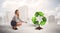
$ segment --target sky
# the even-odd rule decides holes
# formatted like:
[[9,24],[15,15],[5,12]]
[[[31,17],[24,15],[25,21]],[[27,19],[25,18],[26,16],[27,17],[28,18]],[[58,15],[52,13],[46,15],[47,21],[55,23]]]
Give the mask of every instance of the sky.
[[[48,6],[47,6],[49,10],[56,8],[60,3],[60,0],[45,0],[46,4],[48,1]],[[3,5],[1,5],[5,2],[9,1],[10,2],[14,2],[12,3],[17,2],[25,1],[23,0],[0,0],[0,9]],[[31,1],[34,2],[35,1],[35,4],[38,0],[33,0],[33,1],[31,0],[24,0],[26,1],[26,3],[30,2],[31,4]],[[41,1],[44,2],[44,0],[40,0],[39,2],[41,2]],[[47,1],[47,2],[46,3],[46,1]],[[44,3],[42,3],[42,4],[43,4]],[[5,6],[6,5],[4,5],[4,6]]]
[[[26,5],[31,8],[34,8],[34,10],[39,11],[39,10],[44,12],[49,15],[52,14],[56,15],[54,16],[59,16],[60,12],[59,14],[60,8],[60,0],[0,0],[0,12],[3,12],[15,10],[15,9],[20,7]],[[32,12],[33,12],[33,11],[32,10]]]

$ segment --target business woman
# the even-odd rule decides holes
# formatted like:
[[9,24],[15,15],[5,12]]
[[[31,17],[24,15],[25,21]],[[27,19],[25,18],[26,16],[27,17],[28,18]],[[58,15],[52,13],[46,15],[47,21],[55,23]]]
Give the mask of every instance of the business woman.
[[23,21],[20,19],[19,18],[19,10],[15,10],[15,15],[12,20],[11,23],[12,28],[15,30],[19,29],[17,27],[17,26],[21,26]]

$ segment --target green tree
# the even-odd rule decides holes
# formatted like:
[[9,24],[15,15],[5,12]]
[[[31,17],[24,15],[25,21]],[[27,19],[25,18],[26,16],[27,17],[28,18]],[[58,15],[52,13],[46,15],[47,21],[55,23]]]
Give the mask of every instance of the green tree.
[[[45,17],[43,12],[36,12],[34,15],[34,17],[32,17],[32,22],[36,25],[40,26],[35,29],[39,29],[39,30],[43,28],[39,27],[45,25],[46,21],[47,21],[46,17]],[[41,22],[37,21],[37,18],[35,18],[39,16],[43,17],[42,18],[42,21]]]

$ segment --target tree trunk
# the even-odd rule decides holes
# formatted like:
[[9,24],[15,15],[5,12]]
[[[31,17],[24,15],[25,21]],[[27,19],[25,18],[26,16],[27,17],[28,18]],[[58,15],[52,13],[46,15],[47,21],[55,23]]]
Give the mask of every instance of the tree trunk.
[[40,24],[36,29],[37,30],[39,30],[44,29],[40,27]]

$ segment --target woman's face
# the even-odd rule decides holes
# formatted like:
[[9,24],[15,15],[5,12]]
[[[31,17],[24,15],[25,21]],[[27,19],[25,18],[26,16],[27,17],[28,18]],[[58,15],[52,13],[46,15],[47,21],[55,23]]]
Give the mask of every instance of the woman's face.
[[19,15],[19,11],[17,11],[17,15]]

